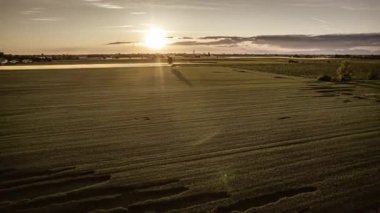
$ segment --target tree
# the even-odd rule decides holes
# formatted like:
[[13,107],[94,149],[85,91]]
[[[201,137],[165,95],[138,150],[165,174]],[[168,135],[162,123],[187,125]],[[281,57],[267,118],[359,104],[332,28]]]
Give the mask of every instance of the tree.
[[340,66],[337,70],[337,76],[339,81],[348,81],[352,80],[352,71],[351,66],[348,61],[343,61],[340,65]]

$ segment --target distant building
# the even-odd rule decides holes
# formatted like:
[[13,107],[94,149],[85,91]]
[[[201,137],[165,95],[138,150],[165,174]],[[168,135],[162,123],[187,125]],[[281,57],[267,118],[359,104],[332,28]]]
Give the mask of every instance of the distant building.
[[29,59],[23,59],[21,62],[24,64],[33,63],[33,60]]
[[4,58],[0,58],[0,64],[3,65],[7,64],[8,62],[8,60]]

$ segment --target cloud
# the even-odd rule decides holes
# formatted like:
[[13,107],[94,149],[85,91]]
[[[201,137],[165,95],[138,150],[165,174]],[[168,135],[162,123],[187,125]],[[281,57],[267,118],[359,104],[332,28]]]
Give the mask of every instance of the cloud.
[[19,12],[21,13],[19,14],[26,15],[31,15],[40,14],[42,12],[43,8],[31,8],[31,9]]
[[147,8],[161,9],[176,10],[220,10],[224,8],[228,8],[225,4],[224,2],[218,1],[204,1],[196,0],[185,2],[187,1],[175,0],[163,0],[157,1],[153,0],[132,0],[128,1],[128,8],[135,8],[138,13],[140,9],[144,10]]
[[249,37],[227,36],[210,36],[202,37],[190,40],[186,40],[184,39],[171,44],[175,46],[202,46],[225,47],[235,47],[260,48],[264,48],[269,51],[270,50],[279,51],[277,50],[290,51],[320,51],[325,52],[352,51],[356,50],[367,51],[368,53],[375,52],[380,50],[380,33],[370,33],[366,34],[341,34],[319,35],[266,35]]
[[297,0],[299,1],[294,1],[291,5],[298,7],[315,8],[326,8],[335,7],[335,6],[334,2],[326,1],[309,1]]
[[33,18],[30,20],[34,21],[49,22],[61,21],[63,19],[61,18],[49,17],[45,17],[43,18]]
[[297,35],[275,36],[259,36],[255,37],[255,43],[261,44],[264,43],[269,43],[272,45],[283,47],[298,48],[302,47],[315,48],[331,49],[332,48],[336,49],[339,48],[350,48],[358,46],[380,46],[380,33],[369,33],[367,34],[341,34],[319,35],[312,35],[314,36],[306,35]]
[[[239,44],[240,43],[250,41],[252,42],[254,37],[248,37],[228,36],[208,36],[204,37],[200,37],[191,41],[181,41],[173,43],[173,45],[186,45],[209,46],[213,45],[220,46],[234,46]],[[190,40],[193,38],[188,37],[184,37],[183,40]]]
[[104,28],[118,29],[119,28],[131,28],[134,26],[132,25],[121,25],[117,26],[104,26]]
[[222,8],[215,6],[208,6],[198,5],[180,4],[149,4],[149,6],[153,7],[157,7],[169,9],[173,9],[190,10],[219,10]]
[[84,2],[87,2],[85,3],[99,8],[110,9],[121,9],[125,8],[121,6],[116,4],[110,3],[105,0],[84,0]]
[[[232,36],[208,36],[195,38],[189,37],[173,38],[175,42],[171,43],[170,46],[184,47],[189,46],[198,47],[208,49],[223,48],[227,51],[245,51],[253,53],[287,53],[328,54],[332,53],[347,54],[377,54],[380,50],[380,33],[369,33],[365,34],[341,34],[319,35],[265,35],[248,37]],[[113,42],[106,45],[120,45],[135,44],[138,42]]]
[[109,3],[93,3],[93,5],[100,8],[111,9],[122,9],[123,7],[121,6]]
[[134,12],[129,13],[132,15],[143,15],[148,14],[146,12],[138,11]]
[[136,42],[126,42],[122,41],[124,42],[113,42],[105,44],[107,45],[124,45],[129,44],[133,44]]
[[342,9],[350,11],[380,11],[380,8],[372,7],[365,7],[361,6],[359,7],[347,6],[343,6]]
[[178,41],[180,42],[176,42],[171,45],[183,46],[187,46],[200,45],[209,45],[211,44],[202,43],[195,41]]
[[375,1],[371,1],[371,4],[367,1],[360,1],[338,0],[334,1],[326,0],[290,0],[292,6],[308,8],[322,8],[337,9],[349,11],[379,11],[380,9],[380,5],[379,3]]
[[325,20],[318,18],[314,17],[310,18],[316,22],[323,24],[327,24],[328,22]]

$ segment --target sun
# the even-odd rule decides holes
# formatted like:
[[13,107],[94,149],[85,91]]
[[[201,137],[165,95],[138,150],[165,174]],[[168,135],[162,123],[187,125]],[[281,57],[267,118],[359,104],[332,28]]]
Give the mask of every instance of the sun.
[[167,39],[166,32],[163,30],[159,28],[152,28],[148,30],[147,29],[145,36],[145,46],[146,46],[153,49],[159,49],[164,47],[167,43]]

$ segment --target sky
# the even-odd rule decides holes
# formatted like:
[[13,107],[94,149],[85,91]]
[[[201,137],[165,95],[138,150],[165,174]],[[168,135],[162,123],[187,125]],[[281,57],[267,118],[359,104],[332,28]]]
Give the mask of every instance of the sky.
[[[86,54],[119,53],[141,53],[194,52],[229,53],[264,54],[272,53],[281,54],[380,54],[380,0],[374,0],[191,0],[33,0],[0,0],[0,52],[16,54]],[[142,43],[146,31],[152,27],[163,29],[167,35],[168,44],[164,48],[156,50],[145,47]]]

